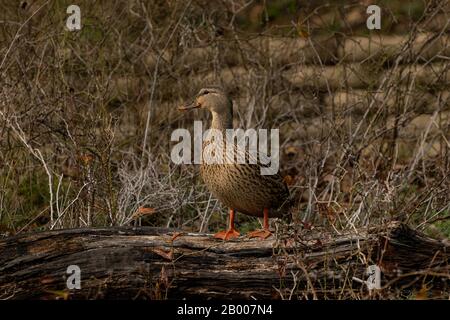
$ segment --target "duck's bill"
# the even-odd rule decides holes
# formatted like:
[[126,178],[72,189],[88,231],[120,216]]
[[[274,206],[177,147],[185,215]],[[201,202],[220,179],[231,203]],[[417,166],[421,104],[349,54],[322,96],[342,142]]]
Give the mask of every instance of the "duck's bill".
[[189,110],[193,109],[200,108],[200,104],[196,104],[198,103],[195,101],[194,101],[190,103],[185,105],[180,106],[178,109],[182,111]]

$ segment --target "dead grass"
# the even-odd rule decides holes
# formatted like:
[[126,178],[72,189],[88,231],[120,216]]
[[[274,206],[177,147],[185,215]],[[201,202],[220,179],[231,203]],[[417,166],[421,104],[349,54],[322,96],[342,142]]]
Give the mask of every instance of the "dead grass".
[[[225,210],[207,191],[192,166],[175,166],[170,160],[170,133],[177,128],[192,128],[192,119],[207,116],[203,114],[180,115],[175,108],[205,84],[218,83],[227,88],[235,101],[235,127],[280,128],[282,143],[282,173],[289,178],[291,191],[296,199],[295,221],[301,220],[336,232],[401,220],[439,237],[449,237],[450,190],[449,45],[449,6],[439,1],[418,1],[406,11],[394,4],[386,5],[382,32],[368,32],[365,28],[364,6],[356,2],[346,5],[321,3],[292,11],[269,2],[266,7],[256,2],[218,2],[213,6],[204,1],[118,1],[81,1],[83,30],[69,33],[64,29],[68,1],[27,1],[20,7],[14,2],[5,3],[0,21],[0,173],[0,234],[7,235],[43,229],[131,224],[175,227],[191,231],[210,232],[226,224]],[[256,219],[239,215],[237,226],[244,231],[258,223]],[[140,207],[154,208],[150,214],[136,214]]]

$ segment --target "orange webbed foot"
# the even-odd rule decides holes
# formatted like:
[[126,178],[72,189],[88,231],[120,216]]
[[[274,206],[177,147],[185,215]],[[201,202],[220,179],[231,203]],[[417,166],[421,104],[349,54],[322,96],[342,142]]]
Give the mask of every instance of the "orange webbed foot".
[[230,230],[222,231],[221,231],[215,234],[214,237],[215,238],[221,239],[226,241],[227,240],[233,239],[239,237],[240,235],[240,234],[237,230],[233,229],[228,229]]
[[263,240],[266,239],[272,235],[272,232],[266,229],[261,229],[263,230],[257,230],[249,233],[248,236],[250,238],[259,238]]

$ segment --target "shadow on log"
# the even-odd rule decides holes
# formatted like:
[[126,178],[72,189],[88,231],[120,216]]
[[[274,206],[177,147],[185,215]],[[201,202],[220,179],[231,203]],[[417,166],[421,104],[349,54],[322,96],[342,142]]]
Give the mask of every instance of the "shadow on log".
[[[147,227],[133,228],[71,229],[19,235],[0,240],[0,299],[137,299],[210,298],[257,298],[291,299],[306,298],[351,299],[402,297],[448,297],[450,275],[448,242],[429,238],[400,223],[392,223],[386,227],[366,229],[340,235],[316,230],[304,231],[299,235],[261,241],[243,238],[228,242],[223,242],[205,234],[184,233],[180,235],[174,230]],[[381,289],[369,291],[365,282],[367,267],[375,264],[381,269]],[[67,267],[75,264],[81,269],[81,289],[67,289]]]

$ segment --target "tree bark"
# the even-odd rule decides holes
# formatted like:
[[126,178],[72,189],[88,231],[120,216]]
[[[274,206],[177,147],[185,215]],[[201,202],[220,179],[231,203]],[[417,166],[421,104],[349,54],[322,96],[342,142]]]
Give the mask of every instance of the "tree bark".
[[[392,223],[387,226],[361,230],[344,234],[333,234],[316,229],[303,231],[299,234],[282,237],[272,237],[263,241],[243,238],[227,242],[215,239],[206,234],[184,233],[178,236],[175,230],[145,227],[135,228],[128,227],[93,229],[70,229],[18,235],[0,240],[0,299],[53,299],[57,298],[88,299],[243,298],[293,298],[326,298],[330,299],[388,297],[448,297],[450,288],[449,245],[447,241],[432,239],[400,223]],[[381,269],[381,289],[369,291],[365,283],[367,266],[375,264]],[[71,275],[66,272],[69,265],[77,265],[81,271],[81,289],[67,289],[67,281]]]

